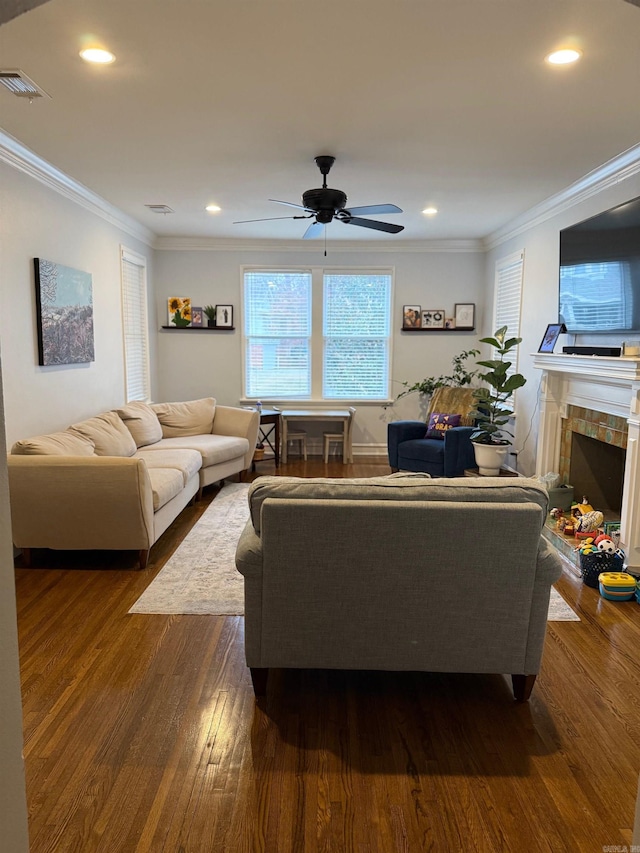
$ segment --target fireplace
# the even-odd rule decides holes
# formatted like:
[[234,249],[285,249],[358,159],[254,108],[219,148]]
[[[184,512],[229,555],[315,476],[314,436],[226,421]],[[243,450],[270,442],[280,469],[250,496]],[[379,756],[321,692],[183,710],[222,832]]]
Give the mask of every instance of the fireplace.
[[585,493],[594,507],[601,510],[613,520],[621,519],[621,543],[627,555],[628,570],[640,576],[640,358],[584,356],[562,354],[536,354],[533,366],[542,370],[541,394],[536,467],[536,474],[540,476],[551,471],[559,472],[563,481],[574,485],[576,498],[581,499]]
[[562,483],[572,483],[577,500],[586,495],[590,504],[604,513],[607,520],[620,520],[621,515],[628,430],[626,419],[588,408],[569,405],[561,424],[559,471]]

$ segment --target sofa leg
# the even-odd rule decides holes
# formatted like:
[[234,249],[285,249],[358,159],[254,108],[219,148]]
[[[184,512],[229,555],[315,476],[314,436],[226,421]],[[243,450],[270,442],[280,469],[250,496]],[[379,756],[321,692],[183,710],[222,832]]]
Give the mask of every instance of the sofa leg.
[[31,548],[22,548],[21,553],[23,565],[30,568],[32,559]]
[[269,671],[269,668],[264,668],[250,667],[250,671],[253,685],[254,692],[256,696],[263,696],[266,694]]
[[203,494],[203,485],[201,485],[195,498],[196,503],[202,500]]
[[395,473],[399,471],[399,469],[395,467],[391,466],[391,469],[392,473]]
[[536,679],[536,674],[528,675],[512,674],[512,680],[514,697],[517,702],[527,702],[530,696]]
[[142,570],[147,567],[150,549],[141,549],[138,556],[139,562],[139,568]]

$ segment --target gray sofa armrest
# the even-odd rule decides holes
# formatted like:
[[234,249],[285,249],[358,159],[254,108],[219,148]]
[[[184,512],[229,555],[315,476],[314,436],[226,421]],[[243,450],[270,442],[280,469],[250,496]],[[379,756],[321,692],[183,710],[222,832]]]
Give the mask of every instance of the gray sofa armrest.
[[249,449],[245,455],[244,462],[245,470],[251,465],[257,440],[260,418],[259,413],[253,410],[217,405],[215,411],[212,429],[212,434],[242,437],[248,439]]

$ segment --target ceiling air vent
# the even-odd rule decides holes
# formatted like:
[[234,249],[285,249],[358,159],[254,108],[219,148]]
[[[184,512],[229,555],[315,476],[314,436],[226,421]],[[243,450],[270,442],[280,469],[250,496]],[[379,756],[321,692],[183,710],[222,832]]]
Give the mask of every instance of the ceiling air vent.
[[151,211],[155,213],[164,214],[169,214],[175,211],[167,205],[159,204],[146,204],[145,206]]
[[2,69],[0,72],[0,83],[4,86],[13,94],[18,97],[27,98],[31,101],[36,98],[44,97],[48,98],[50,97],[44,90],[39,87],[23,72],[18,69]]

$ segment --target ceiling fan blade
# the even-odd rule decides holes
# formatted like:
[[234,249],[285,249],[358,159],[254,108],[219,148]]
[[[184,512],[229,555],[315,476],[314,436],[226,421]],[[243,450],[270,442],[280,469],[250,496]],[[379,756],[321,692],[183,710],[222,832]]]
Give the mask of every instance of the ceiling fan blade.
[[285,201],[278,200],[272,199],[267,199],[270,201],[276,203],[285,205],[303,210],[311,213],[315,212],[310,209],[305,207],[302,205]]
[[314,238],[320,236],[323,230],[324,226],[322,223],[317,222],[313,222],[307,229],[303,235],[303,239],[307,239]]
[[404,226],[383,222],[355,217],[343,220],[344,224],[353,225],[390,233],[398,233],[404,230]]
[[353,216],[364,215],[401,213],[404,211],[397,206],[392,204],[379,204],[357,207],[351,207],[347,209],[347,212]]
[[293,219],[306,219],[311,218],[312,214],[311,213],[307,216],[297,215],[278,217],[273,217],[253,219],[247,220],[235,221],[231,224],[241,224],[255,222],[276,220]]

